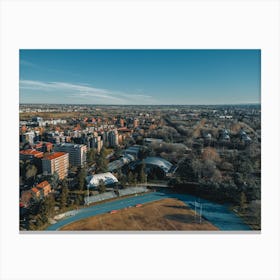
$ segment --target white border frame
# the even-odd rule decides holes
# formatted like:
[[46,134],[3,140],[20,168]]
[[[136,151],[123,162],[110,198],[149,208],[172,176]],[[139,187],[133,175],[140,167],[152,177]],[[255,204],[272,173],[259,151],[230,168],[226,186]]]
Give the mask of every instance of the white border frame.
[[[220,1],[106,1],[49,1],[2,0],[1,5],[1,136],[1,178],[0,212],[1,216],[0,273],[1,279],[156,279],[280,279],[279,264],[279,124],[279,2],[270,0]],[[262,234],[227,234],[137,235],[122,234],[114,235],[63,235],[29,234],[20,235],[18,229],[18,93],[18,50],[29,48],[88,48],[179,48],[194,49],[253,48],[262,50],[262,224]]]

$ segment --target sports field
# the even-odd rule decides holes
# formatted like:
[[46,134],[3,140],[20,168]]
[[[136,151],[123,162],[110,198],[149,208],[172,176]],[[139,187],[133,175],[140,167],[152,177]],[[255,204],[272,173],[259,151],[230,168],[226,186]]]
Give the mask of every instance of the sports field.
[[172,198],[168,198],[157,201],[120,210],[109,213],[103,214],[80,220],[64,226],[60,230],[68,231],[91,230],[99,230],[97,231],[105,230],[109,231],[111,230],[115,231],[122,230],[134,230],[139,231],[143,230],[150,231],[162,231],[167,230],[171,231],[186,230],[217,230],[219,229],[207,221],[203,219],[200,221],[199,216],[195,217],[195,212],[188,207],[185,203],[177,199]]

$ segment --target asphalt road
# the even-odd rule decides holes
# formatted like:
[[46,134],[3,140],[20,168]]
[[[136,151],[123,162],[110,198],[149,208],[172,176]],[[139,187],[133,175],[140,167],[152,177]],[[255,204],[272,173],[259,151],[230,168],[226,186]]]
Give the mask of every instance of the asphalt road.
[[244,223],[241,219],[232,212],[228,210],[226,206],[195,197],[190,195],[170,193],[161,191],[156,192],[148,193],[127,198],[120,199],[115,201],[107,202],[97,205],[91,206],[87,208],[79,209],[74,216],[68,217],[50,226],[45,230],[49,231],[53,231],[58,230],[65,225],[86,218],[100,214],[107,213],[113,210],[117,210],[122,209],[128,207],[132,207],[138,204],[142,204],[167,198],[176,198],[182,201],[187,204],[193,209],[195,208],[194,203],[196,201],[200,201],[202,204],[202,216],[210,222],[221,230],[226,231],[244,231],[251,230],[249,226]]

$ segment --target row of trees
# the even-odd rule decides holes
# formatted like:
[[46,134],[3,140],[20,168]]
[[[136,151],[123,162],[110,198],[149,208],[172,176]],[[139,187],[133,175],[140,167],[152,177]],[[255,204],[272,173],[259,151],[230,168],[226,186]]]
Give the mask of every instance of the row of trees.
[[175,176],[169,183],[171,185],[180,190],[187,191],[213,199],[223,201],[229,201],[235,203],[239,203],[244,200],[244,196],[246,197],[246,201],[259,200],[261,195],[259,178],[255,175],[256,169],[254,160],[242,153],[228,157],[229,162],[225,159],[221,159],[216,150],[212,148],[207,148],[199,157],[193,154],[189,157],[187,157],[179,163]]
[[107,172],[108,170],[108,158],[107,160],[108,150],[104,147],[102,147],[102,148],[99,154],[98,154],[96,149],[94,148],[88,150],[87,155],[87,164],[90,166],[94,164],[95,164],[96,168],[96,172],[101,173]]

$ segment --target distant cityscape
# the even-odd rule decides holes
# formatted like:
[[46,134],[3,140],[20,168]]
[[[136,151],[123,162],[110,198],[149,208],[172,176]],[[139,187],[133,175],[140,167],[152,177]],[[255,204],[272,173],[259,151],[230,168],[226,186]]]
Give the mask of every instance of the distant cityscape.
[[20,169],[19,188],[20,230],[25,231],[187,231],[236,231],[261,230],[261,106],[260,102],[261,86],[261,49],[95,49],[89,50],[53,49],[22,49],[19,53],[20,58],[19,93],[19,161]]
[[[261,170],[261,104],[229,105],[102,105],[56,104],[20,104],[19,138],[20,172],[20,230],[44,230],[54,228],[71,216],[79,216],[80,209],[93,206],[97,203],[138,195],[148,195],[155,192],[164,192],[177,194],[184,193],[217,203],[230,203],[232,211],[251,229],[260,230]],[[194,223],[198,230],[207,229],[207,222],[201,222],[207,215],[200,214],[200,222]],[[122,230],[131,229],[122,225]],[[195,216],[198,209],[195,203]],[[219,230],[219,225],[213,223]]]

